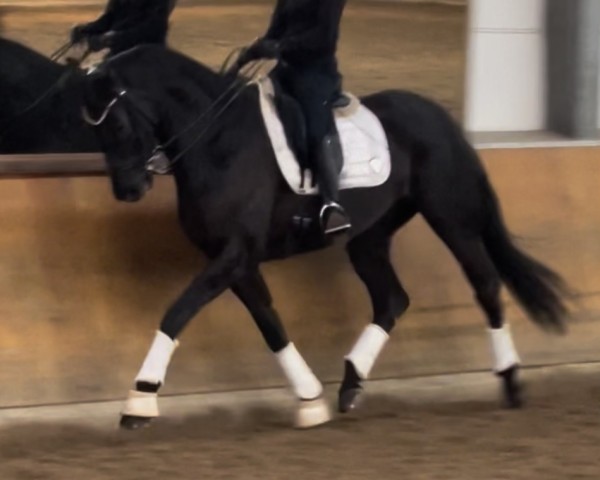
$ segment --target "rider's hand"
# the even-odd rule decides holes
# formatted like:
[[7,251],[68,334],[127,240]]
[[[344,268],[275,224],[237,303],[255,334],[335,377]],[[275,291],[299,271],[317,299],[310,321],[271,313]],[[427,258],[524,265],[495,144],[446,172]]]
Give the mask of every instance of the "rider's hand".
[[95,35],[88,37],[87,41],[89,50],[93,52],[97,52],[102,50],[106,48],[103,40],[103,35]]
[[279,44],[275,41],[263,38],[258,38],[253,44],[248,47],[243,49],[235,63],[230,70],[236,73],[244,67],[248,63],[262,58],[269,59],[278,58],[279,54]]
[[118,34],[114,31],[109,31],[102,35],[102,40],[105,46],[105,48],[112,48],[115,40]]
[[274,40],[265,39],[261,44],[261,49],[262,57],[268,59],[275,59],[279,58],[280,54],[280,43]]
[[106,48],[111,48],[115,36],[114,32],[110,32],[100,35],[96,35],[90,36],[87,40],[89,49],[94,52],[97,52]]
[[243,57],[247,62],[259,59],[271,59],[279,57],[279,43],[273,40],[263,38],[259,38],[242,53],[241,57]]
[[76,25],[72,28],[71,32],[70,37],[72,43],[75,44],[81,43],[85,38],[85,36],[84,29],[85,25]]
[[274,59],[279,57],[280,49],[279,42],[270,39],[264,38],[260,38],[249,48],[257,58]]

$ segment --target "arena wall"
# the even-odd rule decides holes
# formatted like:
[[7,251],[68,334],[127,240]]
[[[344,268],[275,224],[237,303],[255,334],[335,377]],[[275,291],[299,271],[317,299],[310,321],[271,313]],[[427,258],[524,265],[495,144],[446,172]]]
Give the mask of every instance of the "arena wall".
[[[0,162],[0,383],[0,407],[121,398],[130,386],[165,309],[203,264],[203,258],[189,244],[177,227],[172,179],[161,177],[143,203],[122,205],[112,198],[107,179],[95,172],[94,162],[78,164],[82,174],[54,174],[36,175],[41,165],[31,161],[15,163],[4,157]],[[577,304],[569,335],[562,337],[548,336],[529,323],[507,295],[508,313],[525,365],[533,365],[600,360],[600,201],[598,147],[481,150],[492,181],[501,200],[508,225],[525,249],[560,272],[577,291]],[[413,301],[409,312],[399,325],[373,374],[373,378],[400,377],[491,368],[484,320],[454,259],[419,217],[394,237],[393,262]],[[340,380],[343,357],[371,316],[367,295],[340,247],[263,266],[278,309],[292,338],[321,379],[331,382]],[[171,366],[165,391],[169,394],[240,389],[282,385],[284,380],[247,313],[228,292],[203,311],[185,332]]]

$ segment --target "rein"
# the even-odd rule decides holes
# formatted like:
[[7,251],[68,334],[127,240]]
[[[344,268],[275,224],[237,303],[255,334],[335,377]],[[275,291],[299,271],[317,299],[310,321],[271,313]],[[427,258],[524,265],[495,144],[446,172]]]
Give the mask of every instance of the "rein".
[[54,62],[56,62],[62,58],[74,45],[73,41],[68,41],[60,47],[53,53],[50,55],[50,59]]

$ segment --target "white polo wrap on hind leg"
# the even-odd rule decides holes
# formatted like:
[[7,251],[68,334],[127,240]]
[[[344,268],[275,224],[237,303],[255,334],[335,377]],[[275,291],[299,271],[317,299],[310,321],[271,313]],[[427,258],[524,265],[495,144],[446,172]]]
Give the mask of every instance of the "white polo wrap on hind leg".
[[376,360],[383,349],[389,338],[388,333],[382,328],[375,324],[371,324],[366,327],[351,351],[345,358],[353,364],[358,374],[363,380],[367,379]]
[[135,379],[136,382],[147,382],[153,384],[159,384],[163,385],[165,381],[166,372],[173,353],[179,344],[178,340],[173,340],[161,331],[157,331],[153,342],[150,349],[138,374]]
[[516,365],[520,364],[520,359],[514,345],[509,325],[505,324],[501,329],[488,329],[490,336],[492,352],[494,359],[494,371],[497,373],[502,372]]
[[323,387],[294,345],[291,341],[285,348],[275,354],[276,358],[289,382],[289,383],[297,397],[304,400],[311,400],[320,396],[323,390]]

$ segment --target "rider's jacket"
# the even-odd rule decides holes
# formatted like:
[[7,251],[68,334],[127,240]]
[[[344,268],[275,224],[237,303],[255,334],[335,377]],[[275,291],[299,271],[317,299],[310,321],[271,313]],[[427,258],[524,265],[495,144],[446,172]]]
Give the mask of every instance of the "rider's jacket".
[[316,62],[327,62],[328,59],[334,61],[340,28],[341,19],[346,0],[278,0],[270,25],[265,38],[279,42],[281,60],[291,65],[299,66]]

